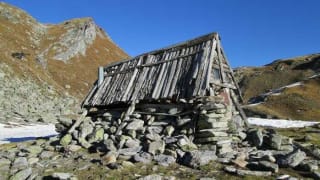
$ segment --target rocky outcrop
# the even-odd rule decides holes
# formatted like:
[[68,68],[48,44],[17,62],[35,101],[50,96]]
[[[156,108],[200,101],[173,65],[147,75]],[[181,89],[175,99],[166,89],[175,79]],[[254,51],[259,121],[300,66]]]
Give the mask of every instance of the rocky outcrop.
[[108,63],[127,58],[129,56],[116,45],[106,33],[96,24],[92,18],[78,18],[66,21],[59,24],[45,24],[41,23],[22,10],[18,8],[5,3],[1,2],[0,7],[0,51],[3,52],[0,56],[2,62],[4,62],[14,70],[16,74],[22,75],[26,75],[31,79],[39,80],[47,83],[63,93],[66,91],[77,97],[83,98],[96,78],[96,71],[99,66],[104,66]]

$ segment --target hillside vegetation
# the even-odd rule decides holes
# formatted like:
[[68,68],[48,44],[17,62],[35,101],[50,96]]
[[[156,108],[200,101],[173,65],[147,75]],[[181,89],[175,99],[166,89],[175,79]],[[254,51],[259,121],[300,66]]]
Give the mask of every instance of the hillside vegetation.
[[263,114],[273,116],[279,118],[293,119],[310,120],[320,120],[320,78],[308,79],[310,77],[316,74],[320,73],[320,54],[314,54],[310,55],[282,60],[278,60],[262,67],[252,67],[238,68],[235,73],[242,91],[246,103],[251,99],[275,89],[297,82],[302,82],[302,85],[284,89],[280,94],[269,96],[265,99],[263,103],[259,105],[247,107],[246,108],[250,115],[255,114]]
[[93,19],[89,18],[72,19],[55,25],[51,24],[43,24],[38,22],[32,17],[22,10],[2,2],[0,4],[0,62],[6,64],[12,68],[16,76],[34,79],[41,83],[45,82],[48,83],[61,92],[67,92],[79,98],[83,98],[97,77],[97,67],[116,61],[123,59],[128,58],[128,55],[116,45],[104,31],[94,23]]

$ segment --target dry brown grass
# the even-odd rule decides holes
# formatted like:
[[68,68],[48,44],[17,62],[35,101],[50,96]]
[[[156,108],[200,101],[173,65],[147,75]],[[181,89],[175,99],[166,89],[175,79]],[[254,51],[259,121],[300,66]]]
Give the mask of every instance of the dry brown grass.
[[263,112],[265,114],[269,114],[281,118],[288,119],[309,120],[316,121],[320,121],[320,78],[306,81],[304,85],[290,88],[287,89],[279,95],[275,96],[269,96],[266,102],[262,104],[252,108],[253,111]]
[[[7,6],[12,8],[13,13],[19,13],[21,17],[19,23],[16,24],[5,18],[0,16],[0,62],[3,62],[9,65],[13,70],[17,76],[34,79],[40,83],[47,82],[55,87],[62,93],[66,91],[75,96],[81,99],[85,96],[88,91],[97,77],[97,70],[98,66],[104,66],[112,62],[128,58],[128,55],[107,38],[102,38],[98,36],[93,43],[86,51],[86,56],[76,56],[66,63],[59,61],[53,59],[55,52],[50,50],[45,58],[49,61],[46,69],[36,62],[36,56],[41,52],[42,52],[59,39],[68,30],[63,23],[56,25],[50,25],[46,34],[40,37],[40,45],[35,44],[30,40],[30,36],[34,36],[33,25],[38,23],[28,15],[19,9],[6,4],[0,4],[2,6]],[[15,52],[23,52],[29,54],[22,61],[11,57],[11,53]],[[83,19],[78,19],[67,21],[75,26],[68,26],[70,27],[79,27],[81,24],[90,19],[87,18]],[[70,90],[65,88],[67,84],[71,86]],[[96,31],[101,31],[98,27]],[[105,51],[107,47],[110,51]],[[33,23],[27,23],[28,21]]]

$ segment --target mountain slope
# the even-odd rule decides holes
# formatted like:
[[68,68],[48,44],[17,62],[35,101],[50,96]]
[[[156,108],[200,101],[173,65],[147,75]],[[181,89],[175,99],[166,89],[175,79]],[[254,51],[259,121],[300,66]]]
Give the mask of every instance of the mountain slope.
[[23,123],[46,122],[56,123],[58,119],[65,118],[72,118],[79,110],[80,102],[87,93],[96,79],[98,66],[103,66],[111,62],[120,60],[129,57],[126,53],[118,47],[102,29],[97,26],[91,18],[72,19],[55,25],[51,24],[42,24],[38,22],[32,17],[22,10],[6,3],[0,2],[0,123],[15,122]]
[[85,95],[97,76],[97,67],[115,61],[128,58],[127,54],[117,46],[103,30],[97,26],[91,18],[72,19],[56,25],[42,24],[38,22],[24,11],[2,2],[0,4],[0,61],[9,65],[18,76],[31,77],[39,82],[47,82],[62,92],[66,91],[75,96],[81,98]]
[[[243,93],[245,101],[250,104],[259,101],[264,101],[261,104],[253,106],[247,106],[246,109],[249,115],[259,114],[272,116],[282,118],[308,120],[320,120],[320,78],[316,77],[311,79],[308,78],[320,72],[320,54],[314,54],[282,60],[278,60],[262,67],[251,67],[239,68],[234,71]],[[282,88],[281,91],[275,89],[292,84],[300,81],[301,85],[286,88]],[[266,93],[275,91],[280,93],[273,93],[273,95],[265,96]]]

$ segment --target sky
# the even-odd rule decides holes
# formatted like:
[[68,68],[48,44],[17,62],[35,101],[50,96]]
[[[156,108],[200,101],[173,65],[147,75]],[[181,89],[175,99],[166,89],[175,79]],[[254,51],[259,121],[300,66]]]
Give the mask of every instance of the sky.
[[27,11],[41,23],[60,23],[69,19],[83,17],[92,17],[98,26],[102,27],[111,37],[115,43],[131,56],[136,55],[190,39],[212,32],[218,32],[222,39],[222,45],[232,67],[247,66],[259,66],[267,64],[275,60],[315,53],[320,53],[320,15],[319,10],[320,4],[319,0],[194,0],[72,0],[31,0],[27,1],[19,0],[7,0],[3,1]]

